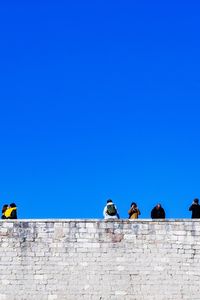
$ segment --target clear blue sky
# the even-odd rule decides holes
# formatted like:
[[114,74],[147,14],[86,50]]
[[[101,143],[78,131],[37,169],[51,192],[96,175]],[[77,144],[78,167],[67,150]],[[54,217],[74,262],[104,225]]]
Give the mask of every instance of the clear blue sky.
[[195,196],[200,198],[200,126],[199,122],[200,102],[200,6],[199,1],[76,1],[2,1],[0,5],[0,36],[1,40],[0,55],[1,59],[0,76],[0,204],[17,202],[20,218],[101,218],[104,205],[108,198],[112,198],[118,206],[121,217],[127,217],[127,211],[132,201],[138,202],[143,218],[148,218],[152,207],[158,202],[162,203],[169,218],[190,217],[188,207]]

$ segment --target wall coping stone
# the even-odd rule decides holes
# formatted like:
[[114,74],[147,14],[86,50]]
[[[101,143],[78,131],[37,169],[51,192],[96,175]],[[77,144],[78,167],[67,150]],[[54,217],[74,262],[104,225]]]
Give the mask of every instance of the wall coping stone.
[[0,218],[0,222],[5,223],[9,222],[13,223],[24,222],[33,222],[38,223],[36,222],[43,223],[53,222],[56,223],[68,223],[72,222],[81,223],[85,222],[86,223],[94,223],[103,222],[108,223],[106,222],[119,223],[126,223],[128,224],[133,222],[140,223],[156,223],[158,222],[165,223],[181,222],[180,223],[188,222],[186,223],[191,222],[191,223],[196,222],[194,223],[200,222],[200,219],[188,219],[184,218],[186,219],[153,219],[155,220],[149,219],[105,219],[107,220],[103,219],[27,219],[7,220],[1,220]]

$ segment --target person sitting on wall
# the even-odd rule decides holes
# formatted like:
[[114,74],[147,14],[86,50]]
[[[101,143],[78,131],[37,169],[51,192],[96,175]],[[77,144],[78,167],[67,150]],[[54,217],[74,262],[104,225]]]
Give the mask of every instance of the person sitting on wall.
[[131,207],[128,212],[129,216],[129,219],[138,219],[138,216],[141,214],[139,209],[138,208],[136,203],[132,202],[131,205]]
[[200,218],[200,210],[199,199],[196,198],[196,200],[195,198],[192,204],[189,208],[189,211],[192,211],[192,219],[199,218]]
[[8,209],[8,205],[7,204],[3,205],[2,212],[2,214],[1,219],[7,219],[7,217],[5,215],[6,210]]
[[17,208],[15,203],[11,203],[10,205],[5,212],[5,215],[6,219],[17,219]]
[[151,218],[154,219],[165,219],[165,212],[160,203],[159,203],[152,209],[151,214]]
[[104,220],[105,219],[119,219],[119,216],[116,205],[115,205],[111,199],[110,199],[106,201],[108,202],[107,203],[103,211]]

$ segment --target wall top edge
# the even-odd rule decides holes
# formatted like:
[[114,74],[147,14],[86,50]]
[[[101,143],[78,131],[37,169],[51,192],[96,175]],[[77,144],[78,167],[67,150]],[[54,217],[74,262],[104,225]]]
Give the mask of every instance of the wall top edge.
[[155,220],[149,219],[131,219],[133,220],[126,219],[114,220],[94,219],[27,219],[7,220],[1,220],[0,218],[0,222],[11,223],[27,222],[42,223],[68,223],[72,222],[79,223],[100,223],[98,222],[113,223],[152,223],[159,222],[164,223],[183,222],[200,222],[200,219],[164,219],[166,220],[160,219],[153,219]]

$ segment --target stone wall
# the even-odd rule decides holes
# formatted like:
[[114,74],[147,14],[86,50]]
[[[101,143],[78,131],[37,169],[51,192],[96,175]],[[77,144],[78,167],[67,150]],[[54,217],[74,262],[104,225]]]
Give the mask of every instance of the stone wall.
[[124,220],[114,221],[92,220],[20,220],[16,221],[0,221],[0,300],[31,300],[35,299],[40,300],[78,300],[82,299],[93,300],[106,300],[117,299],[136,300],[189,299],[200,299],[200,222],[189,220],[166,220],[162,221],[142,220]]

